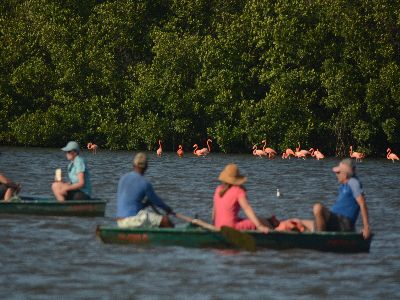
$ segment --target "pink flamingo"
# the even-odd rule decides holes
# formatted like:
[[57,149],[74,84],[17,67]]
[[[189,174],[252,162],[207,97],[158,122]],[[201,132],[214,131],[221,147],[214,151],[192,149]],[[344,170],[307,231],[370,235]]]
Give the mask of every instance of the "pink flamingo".
[[[310,152],[306,150],[299,150],[299,152],[303,153],[305,156],[310,155]],[[299,148],[298,149],[302,148],[300,147],[300,143],[298,141],[298,144]]]
[[299,151],[296,151],[295,153],[295,157],[299,158],[303,158],[305,160],[306,159],[306,155],[303,153]]
[[163,151],[162,148],[161,140],[159,140],[158,143],[159,143],[159,147],[156,152],[159,157],[161,156]]
[[261,158],[262,156],[267,155],[263,150],[257,149],[257,145],[254,145],[253,148],[253,155],[258,156]]
[[387,151],[387,159],[393,160],[392,161],[394,164],[394,160],[399,160],[399,158],[396,154],[392,153],[390,148],[388,148]]
[[184,152],[182,148],[182,145],[179,145],[178,147],[177,154],[179,157],[183,157]]
[[293,150],[289,148],[288,147],[285,151],[285,152],[282,153],[282,158],[284,159],[289,158],[290,160],[290,155],[296,156],[295,155],[295,154]]
[[350,150],[349,155],[350,153],[350,158],[356,158],[356,161],[360,161],[361,162],[364,157],[365,159],[365,154],[360,152],[353,152],[353,146],[350,146]]
[[269,159],[274,158],[274,157],[277,153],[274,149],[267,147],[266,146],[267,142],[268,141],[264,140],[261,142],[264,144],[263,147],[263,151],[267,154]]
[[296,147],[295,156],[295,157],[300,158],[301,158],[305,159],[308,154],[309,156],[310,152],[306,150],[301,150],[300,142],[298,142],[298,147]]
[[91,142],[90,141],[87,145],[87,148],[88,150],[93,152],[93,154],[97,154],[96,153],[98,146],[95,144]]
[[314,157],[318,160],[325,158],[325,156],[318,150],[319,149],[315,150],[312,148],[308,151],[310,152],[312,157]]
[[211,147],[209,143],[212,143],[212,141],[213,140],[209,139],[207,141],[207,148],[203,148],[199,150],[198,151],[198,146],[197,144],[193,145],[193,148],[195,148],[193,153],[198,156],[205,156],[211,152]]
[[325,156],[322,152],[321,153],[317,147],[317,150],[315,152],[315,156],[317,160],[324,159],[325,157]]

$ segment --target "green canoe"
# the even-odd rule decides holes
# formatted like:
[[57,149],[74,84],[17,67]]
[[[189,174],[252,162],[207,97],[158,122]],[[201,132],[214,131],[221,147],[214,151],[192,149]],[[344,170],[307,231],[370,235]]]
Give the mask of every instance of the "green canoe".
[[107,201],[98,199],[79,201],[71,201],[59,202],[55,199],[50,199],[35,197],[22,196],[20,201],[4,202],[0,202],[0,214],[18,214],[41,215],[64,216],[78,216],[91,217],[104,216]]
[[[216,248],[235,248],[233,244],[228,241],[218,232],[207,231],[200,228],[191,227],[185,228],[145,228],[123,229],[112,227],[98,226],[96,230],[97,236],[105,243],[132,244],[164,246],[178,246],[199,248],[203,247]],[[356,233],[340,232],[301,233],[293,232],[283,232],[273,231],[267,234],[263,234],[255,231],[245,231],[254,238],[257,248],[284,249],[299,248],[323,251],[355,253],[360,252],[369,252],[371,239],[364,240],[361,234]]]

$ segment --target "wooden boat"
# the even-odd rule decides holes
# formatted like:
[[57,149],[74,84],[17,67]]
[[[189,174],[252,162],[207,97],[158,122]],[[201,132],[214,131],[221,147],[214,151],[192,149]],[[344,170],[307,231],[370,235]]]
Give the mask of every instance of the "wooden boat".
[[[131,244],[165,246],[201,247],[218,248],[235,248],[235,246],[223,237],[221,233],[206,230],[190,226],[186,228],[145,228],[123,229],[112,227],[98,226],[96,230],[96,235],[105,243]],[[255,231],[245,231],[254,238],[257,248],[284,249],[299,248],[323,251],[355,253],[360,252],[369,252],[372,237],[365,241],[361,234],[348,232],[327,232],[309,233],[283,232],[273,231],[267,234],[260,233]]]
[[94,200],[72,201],[59,202],[55,199],[35,197],[21,196],[21,201],[4,202],[0,202],[0,214],[20,214],[41,215],[64,216],[80,216],[91,217],[104,216],[106,204],[107,200],[92,199]]

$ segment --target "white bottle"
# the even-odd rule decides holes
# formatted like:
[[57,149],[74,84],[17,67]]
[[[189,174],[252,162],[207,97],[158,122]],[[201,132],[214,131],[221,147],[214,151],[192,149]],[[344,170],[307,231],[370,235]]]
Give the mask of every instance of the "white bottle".
[[55,171],[55,181],[60,182],[62,181],[62,177],[61,168],[57,168]]
[[276,192],[276,196],[279,197],[281,196],[279,188],[278,188]]

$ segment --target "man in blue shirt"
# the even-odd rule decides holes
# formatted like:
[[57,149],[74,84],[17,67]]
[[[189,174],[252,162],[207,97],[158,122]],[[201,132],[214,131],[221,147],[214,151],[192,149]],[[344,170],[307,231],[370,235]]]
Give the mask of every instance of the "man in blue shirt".
[[[167,215],[162,216],[145,208],[149,205],[156,206],[162,209],[168,214],[172,213],[172,209],[166,204],[163,201],[154,191],[153,187],[149,181],[143,176],[148,167],[147,156],[143,153],[139,153],[134,157],[133,164],[134,170],[122,176],[119,181],[117,192],[117,223],[120,228],[141,227],[173,227],[172,223],[169,219]],[[147,202],[142,201],[147,197]]]
[[334,205],[330,211],[320,203],[314,205],[313,210],[316,228],[317,231],[354,231],[355,227],[355,223],[361,210],[363,228],[362,232],[365,239],[369,238],[371,234],[368,218],[368,210],[360,181],[355,175],[355,167],[350,159],[345,159],[340,162],[340,164],[332,169],[335,173],[340,184],[338,197]]

